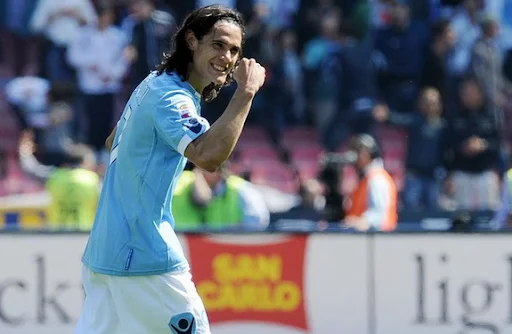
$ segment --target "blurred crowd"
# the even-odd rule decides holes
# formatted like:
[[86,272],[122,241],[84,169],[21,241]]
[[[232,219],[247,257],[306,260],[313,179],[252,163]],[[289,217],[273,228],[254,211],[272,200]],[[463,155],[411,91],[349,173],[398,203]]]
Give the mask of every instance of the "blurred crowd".
[[[511,122],[512,108],[512,1],[499,0],[157,0],[5,0],[0,5],[1,52],[2,118],[17,120],[0,125],[1,196],[32,191],[23,184],[9,181],[9,169],[19,165],[22,173],[47,184],[58,177],[59,168],[73,166],[86,174],[91,184],[99,184],[109,159],[103,145],[133,88],[158,64],[163,53],[170,50],[171,37],[187,13],[199,6],[219,4],[236,8],[246,17],[247,29],[244,56],[255,58],[267,68],[267,82],[255,101],[244,134],[230,164],[230,172],[265,187],[265,196],[255,204],[259,209],[266,199],[267,208],[256,210],[257,224],[268,224],[268,211],[282,211],[279,207],[308,207],[310,213],[329,209],[328,203],[342,207],[343,197],[356,187],[358,176],[349,166],[319,163],[324,152],[345,152],[352,136],[363,133],[373,136],[381,147],[384,165],[396,182],[400,192],[399,207],[409,210],[498,210],[502,185],[508,187],[509,147],[512,140]],[[222,113],[235,87],[225,88],[214,101],[203,106],[203,115],[212,123]],[[305,210],[292,210],[299,218],[309,215]]]

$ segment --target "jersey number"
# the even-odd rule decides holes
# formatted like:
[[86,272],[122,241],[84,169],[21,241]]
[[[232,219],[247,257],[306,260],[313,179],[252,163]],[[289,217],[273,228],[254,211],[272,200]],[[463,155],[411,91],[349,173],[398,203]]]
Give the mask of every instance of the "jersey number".
[[[118,151],[118,147],[121,141],[124,129],[126,128],[128,121],[131,116],[132,112],[132,110],[129,104],[128,104],[122,118],[120,122],[118,122],[118,127],[117,131],[119,132],[118,135],[117,141],[112,150],[110,154],[110,164],[112,164],[117,158]],[[121,128],[119,127],[121,122],[123,123]]]
[[[119,132],[117,141],[111,151],[110,156],[110,164],[112,164],[117,158],[118,151],[118,147],[121,141],[124,129],[126,128],[128,121],[132,114],[132,110],[129,101],[124,112],[122,118],[118,123],[118,127],[117,131]],[[136,101],[137,105],[141,105],[140,104],[149,91],[149,86],[147,82],[150,77],[148,77],[138,86],[135,93]],[[123,122],[122,126],[120,129],[121,122]]]

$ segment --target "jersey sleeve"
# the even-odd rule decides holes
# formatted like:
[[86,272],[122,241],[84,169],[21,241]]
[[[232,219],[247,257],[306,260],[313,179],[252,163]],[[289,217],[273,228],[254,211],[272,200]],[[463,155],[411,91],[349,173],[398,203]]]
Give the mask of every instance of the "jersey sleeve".
[[188,145],[197,138],[209,129],[210,125],[206,119],[198,115],[197,109],[191,97],[185,94],[170,94],[164,97],[156,107],[154,125],[159,136],[171,147],[178,152],[183,155]]

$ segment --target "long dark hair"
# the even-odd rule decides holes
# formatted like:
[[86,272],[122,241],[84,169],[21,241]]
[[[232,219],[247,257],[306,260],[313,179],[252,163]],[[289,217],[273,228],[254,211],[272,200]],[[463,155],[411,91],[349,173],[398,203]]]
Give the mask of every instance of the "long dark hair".
[[[191,30],[199,41],[209,33],[215,24],[220,21],[224,21],[231,22],[239,26],[242,32],[242,41],[245,37],[245,26],[244,21],[240,13],[234,10],[217,5],[212,5],[199,8],[188,15],[179,29],[173,38],[173,47],[171,52],[164,54],[162,62],[156,68],[157,72],[160,76],[163,72],[169,73],[175,71],[186,81],[189,75],[188,71],[189,65],[193,60],[192,52],[189,48],[186,41],[186,33]],[[208,102],[214,99],[222,88],[230,84],[233,80],[233,71],[236,66],[234,66],[228,75],[224,84],[220,85],[216,85],[212,83],[205,87],[202,93],[203,99]],[[239,61],[242,56],[240,50]]]

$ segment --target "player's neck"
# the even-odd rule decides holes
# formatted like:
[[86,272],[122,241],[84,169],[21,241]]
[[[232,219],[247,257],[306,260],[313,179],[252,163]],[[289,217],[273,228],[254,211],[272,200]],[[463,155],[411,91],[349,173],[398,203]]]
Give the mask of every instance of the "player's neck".
[[192,69],[191,69],[189,73],[188,80],[187,80],[195,90],[201,94],[202,93],[204,89],[209,83],[205,81],[199,73]]

